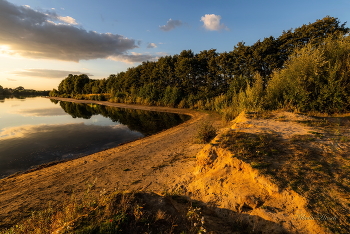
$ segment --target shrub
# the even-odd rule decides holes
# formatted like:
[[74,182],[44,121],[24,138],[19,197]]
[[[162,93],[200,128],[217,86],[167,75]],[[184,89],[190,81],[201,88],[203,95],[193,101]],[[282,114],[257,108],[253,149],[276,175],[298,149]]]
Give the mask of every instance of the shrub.
[[178,108],[187,108],[188,106],[186,100],[186,98],[183,98],[178,105]]
[[350,98],[349,91],[350,82],[349,75],[350,60],[349,56],[350,50],[350,38],[349,37],[328,38],[321,44],[317,46],[309,44],[302,48],[295,51],[288,62],[285,64],[285,68],[274,73],[270,81],[268,82],[266,100],[266,107],[270,109],[274,109],[288,106],[301,111],[317,111],[330,113],[347,111],[350,108],[349,103]]
[[217,130],[212,124],[208,122],[204,122],[199,128],[197,133],[197,137],[196,137],[200,143],[209,143],[216,135]]

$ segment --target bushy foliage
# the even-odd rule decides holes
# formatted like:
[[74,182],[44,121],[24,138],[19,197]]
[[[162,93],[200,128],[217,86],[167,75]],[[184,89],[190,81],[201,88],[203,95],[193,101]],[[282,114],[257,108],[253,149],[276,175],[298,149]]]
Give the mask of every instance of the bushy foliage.
[[4,87],[0,85],[0,96],[4,95],[7,96],[48,96],[50,92],[51,91],[39,91],[31,89],[25,89],[24,87],[20,86],[13,89],[11,88],[2,88]]
[[197,132],[197,139],[199,142],[200,143],[209,143],[216,135],[216,129],[212,124],[208,122],[204,122],[199,128]]
[[311,43],[302,48],[295,51],[283,69],[274,73],[267,86],[266,105],[267,108],[274,109],[286,106],[302,111],[318,111],[331,113],[349,110],[350,90],[349,85],[350,80],[349,76],[350,60],[350,37],[340,36],[336,38],[329,37],[320,44],[316,46]]

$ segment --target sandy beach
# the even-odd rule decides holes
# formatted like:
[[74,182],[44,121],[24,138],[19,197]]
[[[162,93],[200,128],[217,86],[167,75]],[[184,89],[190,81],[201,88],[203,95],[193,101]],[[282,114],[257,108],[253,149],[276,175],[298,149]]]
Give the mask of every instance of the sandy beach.
[[196,155],[204,145],[195,143],[194,139],[198,126],[205,121],[210,120],[220,126],[221,122],[218,115],[184,109],[150,106],[131,105],[99,101],[79,100],[63,98],[55,98],[59,100],[81,103],[93,103],[124,108],[140,109],[144,110],[176,113],[190,115],[191,119],[177,126],[154,135],[110,149],[66,162],[6,178],[0,180],[0,228],[9,227],[30,214],[33,211],[45,208],[49,203],[57,204],[69,198],[72,194],[77,195],[84,193],[89,186],[93,185],[95,192],[110,192],[116,190],[140,190],[157,192],[161,193],[170,189],[177,178],[194,166]]

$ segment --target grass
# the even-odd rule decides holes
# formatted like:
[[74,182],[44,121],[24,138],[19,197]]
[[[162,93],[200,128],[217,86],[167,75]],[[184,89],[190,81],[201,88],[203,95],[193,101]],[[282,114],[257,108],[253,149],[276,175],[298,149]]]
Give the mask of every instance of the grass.
[[[136,233],[179,234],[196,234],[210,232],[217,226],[218,217],[211,206],[200,201],[195,201],[190,199],[179,190],[166,191],[164,195],[158,195],[153,193],[139,192],[127,192],[117,191],[109,193],[105,190],[95,193],[93,184],[88,189],[84,195],[80,197],[73,195],[62,204],[57,206],[50,206],[49,204],[47,209],[33,212],[30,217],[18,223],[14,226],[8,229],[0,230],[0,234],[38,234],[57,233],[66,234],[70,233],[77,234],[110,234],[115,233],[132,234]],[[225,230],[236,231],[240,233],[258,233],[250,228],[246,222],[230,216],[227,220],[219,220],[220,224],[224,226]]]
[[170,196],[162,196],[151,193],[133,192],[135,193],[115,192],[108,194],[103,190],[98,194],[93,194],[90,188],[81,198],[73,196],[62,205],[53,207],[49,205],[47,209],[33,212],[29,218],[8,229],[0,231],[0,234],[27,234],[34,233],[38,234],[55,233],[93,234],[124,233],[185,233],[189,234],[194,233],[200,233],[202,227],[193,225],[194,222],[198,223],[201,217],[197,209],[192,207],[188,200],[181,198],[184,207],[186,207],[182,213],[180,212],[169,202]]
[[[312,134],[302,135],[297,135],[288,140],[283,140],[279,135],[266,133],[255,134],[231,131],[222,137],[221,146],[231,151],[233,156],[244,161],[268,177],[281,188],[288,188],[293,190],[307,199],[307,207],[313,217],[327,216],[332,218],[317,221],[322,225],[329,229],[332,233],[350,233],[350,196],[350,157],[349,159],[350,148],[348,144],[348,136],[337,137],[338,148],[335,148],[328,142],[334,138],[334,133],[339,126],[331,121],[320,120],[316,120],[316,123],[309,121],[305,122],[309,126],[317,126],[317,131],[309,132]],[[342,134],[347,133],[350,128],[343,128]],[[342,126],[349,126],[348,123],[342,123]],[[323,141],[314,141],[318,138]]]
[[316,138],[314,136],[310,135],[293,135],[290,140],[293,142],[301,142],[314,141]]

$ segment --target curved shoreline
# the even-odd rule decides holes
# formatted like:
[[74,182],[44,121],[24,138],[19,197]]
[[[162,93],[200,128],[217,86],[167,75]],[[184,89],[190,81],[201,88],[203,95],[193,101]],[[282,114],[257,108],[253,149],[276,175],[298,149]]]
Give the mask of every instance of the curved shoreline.
[[100,152],[26,173],[5,178],[0,180],[0,227],[7,227],[16,223],[32,211],[44,208],[49,202],[56,204],[66,200],[73,193],[78,195],[86,191],[88,184],[94,183],[96,191],[104,190],[108,191],[119,190],[142,190],[165,191],[180,174],[193,165],[196,153],[201,149],[202,145],[193,144],[193,138],[200,123],[205,119],[218,119],[206,113],[185,109],[180,109],[164,107],[132,105],[102,101],[79,100],[64,98],[53,98],[57,100],[81,103],[93,103],[121,108],[138,109],[153,111],[168,112],[191,115],[191,119],[181,124],[153,135]]
[[[185,115],[192,117],[192,113],[188,112],[190,110],[162,107],[152,106],[132,105],[120,103],[114,103],[106,101],[84,100],[79,100],[71,98],[47,97],[44,98],[62,101],[78,103],[89,104],[96,104],[113,107],[126,109],[141,110],[159,112],[164,112]],[[34,166],[26,170],[16,172],[12,174],[2,177],[0,175],[0,180],[14,177],[20,175],[29,173],[35,171],[61,163],[63,163],[80,158],[88,156],[90,154],[78,157],[69,159],[64,159],[50,162]],[[152,136],[148,135],[137,139],[121,143],[117,146],[112,148],[115,148],[128,143]],[[165,129],[152,135],[154,135],[167,130]],[[183,124],[181,123],[173,127]],[[106,150],[101,150],[104,151]]]

